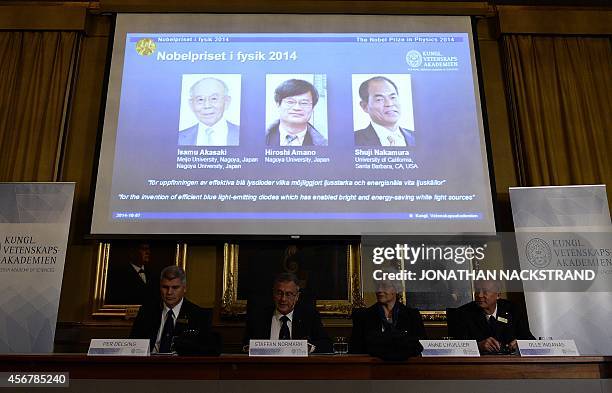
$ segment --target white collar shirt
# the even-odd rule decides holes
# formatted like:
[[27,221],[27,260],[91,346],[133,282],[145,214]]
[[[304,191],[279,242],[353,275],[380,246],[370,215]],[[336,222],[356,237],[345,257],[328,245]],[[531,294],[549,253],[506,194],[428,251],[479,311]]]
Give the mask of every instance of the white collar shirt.
[[[279,124],[280,144],[282,146],[302,146],[304,141],[307,130],[307,125],[304,130],[297,133],[290,134],[281,124]],[[297,136],[297,139],[294,139],[291,143],[286,136]]]
[[492,317],[496,319],[497,319],[497,304],[496,307],[493,313],[491,314],[486,314],[486,318],[488,322],[491,316]]
[[[393,131],[388,129],[383,126],[373,122],[371,124],[375,131],[377,135],[382,146],[393,146],[406,147],[406,142],[404,136],[400,130],[400,127],[396,125]],[[391,138],[394,141],[391,144]]]
[[[147,282],[146,278],[146,274],[144,271],[144,264],[143,266],[139,266],[135,264],[131,263],[130,264],[135,271],[139,276],[142,281],[146,284]],[[142,269],[142,273],[141,271]]]
[[225,117],[222,117],[218,122],[211,126],[208,126],[200,122],[198,124],[198,128],[196,144],[198,146],[227,146],[229,129]]
[[[282,321],[280,319],[283,315],[276,309],[272,317],[270,335],[270,340],[279,340],[280,330],[282,325]],[[293,315],[293,311],[285,315],[290,319],[287,322],[291,338],[292,336],[293,338],[292,327]]]

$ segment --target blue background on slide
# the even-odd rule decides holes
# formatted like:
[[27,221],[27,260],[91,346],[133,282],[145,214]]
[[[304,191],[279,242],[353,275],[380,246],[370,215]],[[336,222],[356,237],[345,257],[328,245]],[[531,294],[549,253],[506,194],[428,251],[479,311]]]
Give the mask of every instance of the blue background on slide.
[[[401,33],[397,34],[302,34],[296,35],[260,34],[127,34],[113,172],[111,212],[250,212],[264,218],[266,212],[364,213],[368,212],[397,213],[397,219],[406,219],[406,202],[312,202],[306,203],[284,202],[220,202],[188,201],[178,204],[167,201],[119,201],[117,194],[194,193],[211,193],[254,194],[263,193],[332,194],[340,190],[346,194],[360,194],[359,188],[304,188],[275,191],[273,187],[234,187],[207,189],[199,187],[177,187],[165,189],[148,186],[147,179],[366,179],[446,179],[446,184],[440,187],[370,188],[367,194],[476,194],[474,201],[430,203],[424,211],[475,213],[481,220],[491,199],[487,191],[488,175],[483,169],[481,146],[468,34]],[[227,147],[229,157],[259,157],[259,163],[231,171],[208,169],[183,170],[176,167],[182,74],[241,74],[240,147]],[[411,74],[412,92],[417,146],[410,149],[412,158],[420,167],[413,170],[355,170],[352,74]],[[325,74],[327,81],[329,146],[313,148],[319,157],[330,157],[331,163],[303,164],[264,164],[266,74]],[[298,60],[241,62],[235,61],[158,61],[157,52],[258,52],[296,51]],[[458,58],[458,70],[414,70],[408,66],[405,57],[408,50],[437,51],[443,56]],[[156,38],[165,37],[228,37],[230,42],[208,43],[187,43],[157,42],[157,51],[151,56],[139,56],[134,47],[139,38]],[[357,43],[356,37],[456,37],[454,42]],[[418,211],[413,203],[409,211]]]

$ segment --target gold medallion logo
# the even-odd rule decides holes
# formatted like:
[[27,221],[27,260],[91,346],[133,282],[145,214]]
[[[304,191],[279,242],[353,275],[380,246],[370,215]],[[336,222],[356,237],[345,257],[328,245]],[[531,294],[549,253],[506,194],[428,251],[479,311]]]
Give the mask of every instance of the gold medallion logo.
[[139,40],[136,44],[136,50],[139,55],[144,56],[148,56],[152,54],[153,54],[156,49],[156,45],[154,41],[152,39],[148,38],[144,38]]

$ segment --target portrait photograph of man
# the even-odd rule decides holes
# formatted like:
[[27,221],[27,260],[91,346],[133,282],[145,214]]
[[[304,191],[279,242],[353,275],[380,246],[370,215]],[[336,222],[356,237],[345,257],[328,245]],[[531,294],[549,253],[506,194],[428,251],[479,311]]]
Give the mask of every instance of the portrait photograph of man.
[[353,104],[354,138],[356,146],[412,147],[416,145],[415,137],[411,85],[411,76],[407,74],[383,75],[372,75],[354,74],[352,78],[353,92]]
[[265,139],[267,146],[328,146],[327,131],[327,109],[326,80],[325,75],[311,75],[267,75],[266,82],[267,101],[266,106],[266,122],[268,126],[266,130]]
[[143,304],[149,299],[158,295],[159,273],[164,266],[175,261],[176,246],[171,243],[152,244],[145,242],[116,241],[111,245],[106,279],[105,304],[118,305],[136,305]]
[[238,146],[240,137],[240,105],[241,75],[227,74],[211,75],[191,74],[183,76],[179,132],[178,137],[178,145],[185,146]]

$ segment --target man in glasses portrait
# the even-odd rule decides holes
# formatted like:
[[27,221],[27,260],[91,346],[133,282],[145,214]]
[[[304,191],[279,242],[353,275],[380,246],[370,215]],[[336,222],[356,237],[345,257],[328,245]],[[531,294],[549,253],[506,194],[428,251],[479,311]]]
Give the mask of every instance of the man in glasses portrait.
[[319,99],[319,95],[315,87],[310,83],[304,80],[296,79],[289,79],[280,84],[275,90],[274,95],[274,99],[279,112],[279,119],[272,124],[267,130],[266,135],[266,145],[271,146],[327,146],[328,142],[326,138],[309,122]]
[[189,106],[199,123],[179,132],[178,145],[206,146],[239,146],[239,126],[225,119],[225,114],[231,102],[231,98],[227,84],[221,79],[210,77],[206,77],[193,84],[190,90]]

